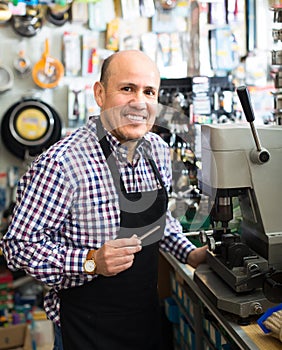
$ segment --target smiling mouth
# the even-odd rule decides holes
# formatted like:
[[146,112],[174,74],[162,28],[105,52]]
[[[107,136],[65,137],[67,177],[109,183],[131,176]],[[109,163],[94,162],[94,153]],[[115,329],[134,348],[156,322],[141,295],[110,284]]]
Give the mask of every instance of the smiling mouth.
[[145,116],[137,115],[128,114],[124,116],[131,121],[140,123],[146,120],[147,118]]

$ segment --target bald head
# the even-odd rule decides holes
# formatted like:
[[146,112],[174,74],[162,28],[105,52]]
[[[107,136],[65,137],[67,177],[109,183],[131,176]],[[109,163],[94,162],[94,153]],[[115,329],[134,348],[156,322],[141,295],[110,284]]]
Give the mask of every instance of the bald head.
[[158,68],[155,62],[148,56],[144,52],[137,50],[124,50],[113,54],[106,59],[105,59],[101,68],[101,72],[100,81],[106,88],[111,75],[116,73],[119,66],[127,65],[128,62],[133,61],[136,63],[139,62],[141,69],[144,65],[150,69],[156,74],[160,77]]
[[158,93],[160,85],[160,74],[155,62],[142,52],[137,50],[126,50],[114,54],[105,60],[102,69],[100,81],[94,83],[94,94],[97,104],[100,108],[100,117],[104,127],[114,135],[120,142],[135,141],[141,138],[151,129],[156,117],[158,101]]

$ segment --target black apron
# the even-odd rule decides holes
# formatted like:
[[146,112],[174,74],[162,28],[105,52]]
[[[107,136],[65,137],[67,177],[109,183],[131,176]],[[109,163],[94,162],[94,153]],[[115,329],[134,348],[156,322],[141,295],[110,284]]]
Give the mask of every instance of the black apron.
[[[64,350],[160,350],[160,323],[159,300],[157,291],[158,271],[158,262],[159,240],[163,235],[165,224],[168,200],[167,193],[157,167],[152,159],[148,159],[151,165],[157,180],[161,186],[158,190],[141,193],[126,193],[123,183],[121,179],[102,126],[100,120],[97,120],[97,132],[99,140],[113,177],[119,195],[120,211],[120,229],[118,237],[129,237],[135,232],[140,236],[153,227],[161,226],[153,235],[154,239],[150,238],[136,255],[132,267],[115,276],[107,277],[100,275],[92,281],[80,286],[60,291],[60,313]],[[143,204],[150,203],[148,208]],[[145,209],[139,213],[140,208]]]

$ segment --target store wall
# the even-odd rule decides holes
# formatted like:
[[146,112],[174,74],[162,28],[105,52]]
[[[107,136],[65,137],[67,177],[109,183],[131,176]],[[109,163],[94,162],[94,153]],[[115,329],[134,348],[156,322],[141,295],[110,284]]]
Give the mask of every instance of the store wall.
[[[63,62],[63,34],[66,32],[76,33],[81,37],[84,35],[89,35],[98,38],[97,47],[101,48],[105,48],[105,31],[95,31],[90,29],[87,22],[83,23],[76,21],[68,22],[59,28],[45,19],[42,28],[34,37],[24,37],[15,32],[10,22],[0,25],[0,65],[4,65],[12,70],[14,77],[14,82],[12,87],[7,91],[0,93],[0,122],[9,107],[25,98],[37,98],[45,102],[55,109],[62,120],[63,128],[62,132],[64,135],[68,127],[69,93],[70,86],[76,88],[80,86],[83,88],[87,85],[91,90],[91,97],[94,108],[95,103],[92,91],[93,83],[99,78],[98,73],[98,69],[92,74],[83,77],[80,71],[77,76],[64,76],[60,81],[57,87],[50,89],[42,89],[34,83],[31,73],[22,77],[14,69],[13,62],[18,56],[20,50],[24,50],[26,56],[30,61],[32,66],[41,59],[45,44],[45,40],[49,39],[49,52],[51,56]],[[0,174],[2,174],[0,181],[0,188],[6,185],[5,175],[10,167],[16,166],[20,176],[26,169],[31,159],[24,160],[20,159],[9,152],[3,143],[2,139],[0,139]],[[138,19],[135,23],[137,26],[136,33],[148,31],[148,19]]]
[[[207,33],[208,29],[217,27],[217,23],[207,24],[207,2],[187,1],[179,1],[183,7],[178,9],[174,12],[158,12],[154,18],[122,18],[121,9],[119,6],[122,2],[115,0],[115,13],[121,17],[123,25],[123,39],[128,33],[131,38],[130,45],[134,45],[134,39],[143,34],[153,31],[165,32],[167,30],[170,34],[178,31],[186,35],[181,38],[185,48],[183,54],[183,62],[176,61],[175,65],[166,66],[157,58],[158,63],[163,77],[172,78],[186,77],[188,71],[189,75],[203,74],[208,75],[213,74],[210,66],[207,39]],[[41,58],[46,38],[49,38],[50,50],[50,55],[63,61],[63,44],[62,40],[64,32],[74,32],[80,35],[89,34],[98,36],[98,47],[105,48],[106,32],[102,30],[96,33],[95,30],[89,28],[88,22],[79,22],[80,17],[76,15],[76,20],[59,27],[52,24],[45,20],[42,29],[33,37],[29,38],[21,36],[15,32],[9,23],[0,25],[0,63],[13,69],[13,62],[18,55],[20,49],[24,49],[33,66]],[[74,77],[64,76],[59,85],[53,89],[40,89],[33,81],[31,74],[22,78],[14,72],[14,83],[11,89],[0,94],[0,123],[5,112],[11,105],[25,97],[36,97],[49,104],[55,108],[62,120],[64,128],[68,128],[69,100],[69,86],[89,85],[92,89],[93,82],[98,79],[98,73],[85,77],[79,75]],[[0,139],[0,174],[5,175],[0,178],[0,188],[6,185],[5,174],[10,167],[15,166],[19,168],[19,176],[23,173],[28,165],[28,161],[24,161],[11,154]],[[257,0],[258,6],[258,31],[259,35],[258,42],[265,51],[268,44],[268,38],[271,33],[269,28],[262,29],[262,18],[266,11],[270,17],[266,0]],[[240,17],[240,22],[234,24],[241,40],[240,44],[242,48],[240,54],[243,54],[245,45],[245,29],[242,25],[245,19]],[[195,11],[191,11],[192,5],[197,4]],[[199,7],[199,18],[194,19]],[[195,25],[199,25],[199,34],[195,29]],[[192,56],[190,42],[194,44]],[[201,64],[199,68],[197,65],[197,58]],[[123,41],[123,48],[127,44]],[[200,47],[196,47],[197,42]],[[173,49],[177,52],[177,48]]]
[[[63,127],[62,134],[66,133],[64,128],[68,127],[68,93],[70,85],[78,86],[87,84],[92,87],[94,81],[98,79],[98,76],[94,74],[88,77],[63,77],[58,86],[52,89],[42,89],[35,84],[32,78],[31,72],[23,77],[18,74],[14,68],[13,62],[18,56],[20,50],[24,50],[27,58],[30,60],[32,66],[41,59],[45,44],[45,40],[49,39],[49,53],[53,57],[63,61],[63,42],[62,40],[64,32],[76,32],[82,35],[88,33],[92,33],[88,27],[83,23],[67,22],[64,26],[60,27],[54,25],[45,20],[41,30],[33,37],[24,37],[15,32],[10,22],[0,26],[0,64],[8,67],[12,70],[14,77],[14,82],[12,88],[0,94],[0,123],[7,109],[24,98],[36,98],[48,104],[56,110],[62,122]],[[11,153],[4,144],[2,138],[0,140],[0,213],[7,207],[9,202],[15,197],[15,190],[9,190],[7,184],[14,185],[8,182],[8,178],[9,169],[16,169],[16,175],[15,182],[25,171],[30,163],[31,159],[24,160],[19,158]],[[98,33],[100,47],[104,47],[104,33]]]
[[[0,40],[1,44],[0,59],[1,64],[9,67],[14,73],[14,83],[11,89],[0,94],[0,120],[5,112],[11,105],[25,97],[37,97],[55,107],[65,124],[66,123],[67,111],[67,105],[68,82],[65,78],[60,82],[59,86],[54,89],[42,89],[36,86],[30,74],[22,78],[13,71],[13,62],[16,58],[20,48],[24,48],[27,56],[33,65],[40,59],[44,48],[45,39],[48,38],[50,43],[50,54],[56,58],[62,59],[62,35],[64,31],[71,30],[75,30],[84,31],[83,26],[67,24],[63,27],[55,27],[46,23],[41,30],[35,37],[29,38],[22,37],[15,33],[10,25],[6,25],[0,28]],[[16,165],[22,168],[22,161],[7,151],[1,140],[0,143],[0,172],[5,172],[8,166]],[[91,77],[92,81],[97,77]]]
[[[99,69],[97,68],[94,73],[85,75],[80,72],[74,76],[66,73],[57,87],[50,89],[42,89],[34,83],[31,74],[21,77],[14,69],[13,62],[18,56],[20,50],[24,50],[33,67],[41,58],[44,49],[45,39],[49,39],[49,54],[64,63],[63,36],[65,32],[77,33],[80,37],[82,49],[83,51],[82,37],[88,35],[97,38],[97,48],[106,51],[112,49],[107,46],[109,31],[108,25],[95,22],[90,25],[90,17],[88,4],[76,2],[76,13],[72,13],[72,20],[60,27],[48,22],[45,16],[46,6],[43,6],[44,19],[42,28],[35,36],[29,37],[22,36],[15,32],[10,22],[0,24],[0,63],[10,68],[14,74],[14,82],[12,87],[7,91],[0,93],[0,123],[9,107],[27,97],[38,98],[51,106],[58,112],[63,124],[63,135],[69,131],[69,117],[71,106],[69,97],[71,89],[77,89],[80,85],[83,90],[86,85],[92,90],[93,83],[98,79]],[[138,3],[139,9],[139,2],[127,2],[116,0],[103,0],[105,8],[99,15],[99,19],[107,14],[107,23],[118,18],[119,49],[140,48],[140,39],[142,35],[153,34],[151,44],[146,48],[150,53],[151,47],[157,50],[157,45],[152,45],[156,37],[156,31],[161,32],[169,31],[168,35],[159,36],[159,40],[164,40],[172,39],[174,33],[183,32],[186,36],[187,28],[187,14],[189,1],[181,1],[180,5],[172,11],[159,11],[157,5],[154,19],[149,15],[136,17],[136,9],[132,5]],[[10,168],[15,166],[20,177],[30,164],[31,159],[22,160],[9,152],[1,139],[0,144],[0,193],[7,186],[7,173]],[[168,48],[164,46],[160,55],[156,59],[160,65],[161,74],[165,77],[185,77],[187,73],[187,58],[183,58],[180,63],[177,55],[172,56],[170,64],[162,64],[166,56],[162,54]],[[95,112],[95,101],[91,92],[89,96],[93,103],[93,108]],[[0,214],[3,208],[3,199],[0,194]],[[9,192],[5,200],[6,204],[12,199]],[[84,17],[85,11],[86,6],[89,14]],[[179,47],[174,47],[174,52],[178,53]],[[89,117],[86,111],[85,120]],[[111,4],[111,12],[107,6]],[[175,39],[180,39],[176,34]],[[177,45],[180,42],[176,40]]]

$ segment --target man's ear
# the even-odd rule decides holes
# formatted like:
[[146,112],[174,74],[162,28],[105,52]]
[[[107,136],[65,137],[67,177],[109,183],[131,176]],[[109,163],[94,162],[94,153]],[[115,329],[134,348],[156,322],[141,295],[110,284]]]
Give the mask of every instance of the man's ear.
[[101,82],[95,82],[93,89],[95,99],[98,106],[101,107],[103,105],[104,97],[104,88]]

